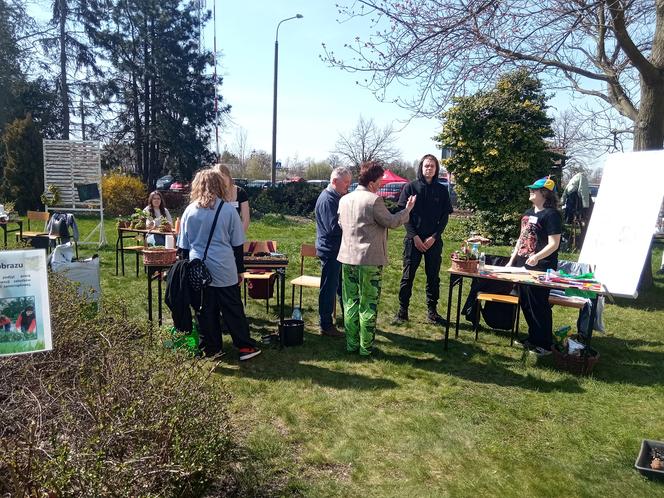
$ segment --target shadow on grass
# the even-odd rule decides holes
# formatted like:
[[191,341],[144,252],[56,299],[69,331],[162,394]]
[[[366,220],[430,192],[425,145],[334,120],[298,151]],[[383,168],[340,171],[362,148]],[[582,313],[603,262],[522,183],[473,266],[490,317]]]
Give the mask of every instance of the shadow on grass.
[[649,289],[640,291],[638,297],[635,299],[615,297],[614,300],[616,305],[623,308],[631,308],[648,311],[659,311],[664,310],[664,275],[657,275],[654,268],[653,273],[653,287]]
[[616,337],[597,335],[591,345],[600,352],[600,359],[593,372],[593,377],[599,381],[613,383],[623,383],[638,386],[653,386],[664,385],[664,370],[662,366],[664,362],[664,352],[643,350],[642,348],[650,348],[664,345],[662,342],[639,340],[629,340]]
[[[548,381],[528,373],[524,375],[513,371],[515,366],[520,366],[524,361],[511,356],[484,351],[479,345],[450,341],[450,351],[444,352],[442,340],[416,337],[378,330],[377,335],[390,342],[386,346],[381,339],[377,344],[380,351],[373,359],[345,352],[345,340],[325,337],[309,332],[305,333],[305,344],[300,347],[280,349],[276,346],[265,346],[263,358],[244,366],[239,371],[233,364],[235,359],[229,359],[227,366],[223,363],[217,368],[217,372],[226,375],[238,375],[263,380],[297,380],[334,388],[365,390],[388,389],[399,387],[396,381],[374,375],[364,375],[355,371],[355,365],[362,367],[370,363],[386,362],[392,365],[412,367],[437,374],[448,375],[480,383],[519,387],[525,389],[543,392],[561,391],[571,393],[583,393],[578,380],[572,377],[554,381]],[[275,322],[263,319],[251,318],[253,334],[272,333],[276,331]],[[309,362],[329,362],[331,367],[310,364]],[[393,370],[389,376],[399,375],[397,370]],[[423,354],[426,358],[417,358]],[[462,325],[461,329],[470,328]]]
[[[386,354],[381,355],[381,359],[398,363],[408,363],[418,368],[449,375],[477,383],[492,384],[503,386],[516,387],[543,392],[561,391],[571,393],[580,393],[584,392],[576,378],[570,378],[554,381],[548,381],[528,374],[522,375],[511,370],[516,366],[524,364],[527,360],[526,356],[522,355],[520,360],[510,356],[485,351],[480,345],[459,342],[453,338],[452,330],[448,351],[443,351],[443,341],[439,339],[431,339],[417,338],[380,330],[379,335],[383,336],[401,349],[413,352],[435,354],[438,358],[421,360],[415,359],[411,356]],[[549,364],[549,358],[538,360],[538,364]]]

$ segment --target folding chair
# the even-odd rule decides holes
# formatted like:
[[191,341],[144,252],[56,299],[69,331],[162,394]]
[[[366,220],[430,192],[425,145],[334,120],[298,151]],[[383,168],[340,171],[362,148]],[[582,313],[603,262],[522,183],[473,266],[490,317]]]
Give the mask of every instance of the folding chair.
[[[304,266],[305,258],[317,258],[315,246],[310,244],[302,244],[300,254],[301,258],[300,271],[300,275],[291,281],[292,289],[292,308],[294,308],[295,287],[300,286],[299,308],[302,309],[302,293],[304,287],[313,288],[320,288],[321,280],[320,276],[304,275]],[[336,304],[335,306],[335,313],[336,311]]]

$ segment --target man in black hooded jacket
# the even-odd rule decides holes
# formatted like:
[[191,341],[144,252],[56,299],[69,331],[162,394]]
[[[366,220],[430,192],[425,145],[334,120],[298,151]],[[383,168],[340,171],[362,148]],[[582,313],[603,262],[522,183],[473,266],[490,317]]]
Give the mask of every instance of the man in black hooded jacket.
[[424,257],[426,278],[427,320],[431,323],[442,325],[445,320],[436,312],[439,295],[440,279],[439,275],[443,245],[442,234],[453,211],[448,188],[437,181],[440,168],[437,158],[428,153],[420,161],[416,180],[405,186],[401,193],[398,205],[403,208],[410,195],[417,195],[417,201],[411,212],[409,221],[405,224],[406,234],[404,241],[403,270],[399,294],[400,308],[394,320],[397,324],[408,320],[408,309],[416,272],[423,255]]

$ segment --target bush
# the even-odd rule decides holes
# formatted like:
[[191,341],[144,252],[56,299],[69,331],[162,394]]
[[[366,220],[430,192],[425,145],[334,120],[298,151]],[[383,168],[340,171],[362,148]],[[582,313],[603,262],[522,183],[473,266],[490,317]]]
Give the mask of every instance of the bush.
[[306,183],[299,182],[295,182],[265,189],[255,188],[245,188],[248,194],[251,209],[259,215],[270,213],[298,216],[304,216],[308,217],[312,216],[316,202],[321,191],[318,186]]
[[128,215],[134,212],[134,208],[138,207],[143,208],[147,203],[147,194],[145,185],[136,177],[116,173],[112,173],[102,178],[102,191],[105,213],[112,216]]
[[209,362],[192,360],[184,353],[168,351],[156,344],[146,325],[130,319],[123,303],[105,301],[98,314],[85,302],[71,297],[77,294],[72,285],[55,273],[49,279],[54,347],[52,352],[2,358],[0,365],[0,496],[200,496],[213,485],[229,495],[255,495],[257,490],[247,488],[247,480],[239,473],[247,471],[231,441],[228,417],[225,408],[229,397],[211,375],[215,366]]

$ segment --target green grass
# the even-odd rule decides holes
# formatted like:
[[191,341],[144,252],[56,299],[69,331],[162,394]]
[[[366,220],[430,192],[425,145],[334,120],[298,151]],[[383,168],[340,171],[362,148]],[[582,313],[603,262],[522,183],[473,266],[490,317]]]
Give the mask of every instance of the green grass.
[[[418,271],[408,325],[391,327],[390,320],[396,311],[403,229],[389,231],[390,264],[385,268],[378,323],[377,344],[381,354],[370,360],[345,353],[343,341],[324,338],[318,334],[315,290],[304,290],[305,345],[285,350],[268,349],[256,360],[240,365],[231,353],[216,367],[218,378],[233,395],[231,410],[241,443],[245,444],[255,470],[253,479],[279,494],[300,494],[308,496],[622,496],[664,496],[664,484],[645,480],[632,468],[642,438],[664,440],[664,278],[656,276],[655,287],[635,300],[621,300],[605,309],[606,334],[596,334],[593,343],[602,355],[592,377],[581,378],[555,370],[551,357],[540,360],[523,356],[518,348],[509,346],[509,336],[484,329],[476,343],[469,326],[463,323],[459,340],[451,339],[449,352],[442,349],[442,329],[425,323],[424,271]],[[125,278],[114,274],[115,225],[109,221],[105,229],[110,245],[101,251],[103,293],[125,296],[135,316],[147,316],[145,275],[135,278],[130,256]],[[315,240],[315,224],[268,217],[251,225],[249,239],[277,239],[280,250],[290,255],[289,280],[299,273],[299,244]],[[254,335],[276,331],[276,305],[266,314],[264,302],[250,300],[247,311]],[[554,326],[575,325],[576,311],[554,307]],[[442,271],[440,313],[445,313],[448,278]],[[459,242],[445,240],[444,268]],[[83,218],[79,224],[84,235],[97,223]],[[656,248],[653,260],[658,265],[662,248]],[[507,254],[510,248],[495,248],[492,252]],[[225,349],[233,350],[228,336]],[[290,306],[290,285],[285,292]],[[306,269],[316,271],[315,261]],[[89,246],[82,253],[93,254]]]

